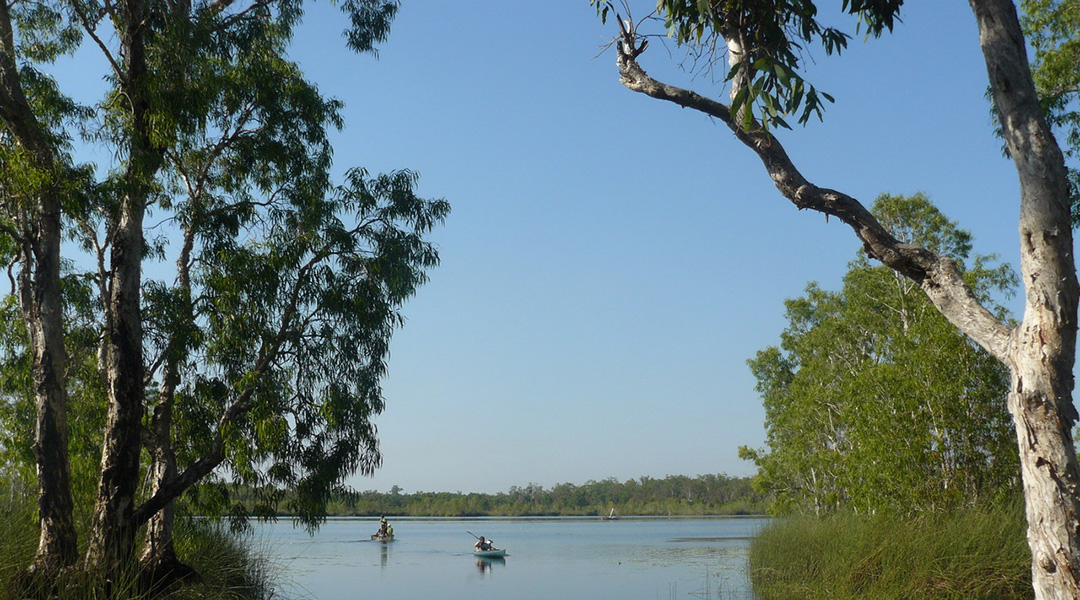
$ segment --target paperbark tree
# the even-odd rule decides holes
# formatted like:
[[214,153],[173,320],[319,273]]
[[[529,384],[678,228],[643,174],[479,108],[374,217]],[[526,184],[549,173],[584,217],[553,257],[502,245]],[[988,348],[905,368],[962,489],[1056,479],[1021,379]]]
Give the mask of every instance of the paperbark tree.
[[[701,112],[726,124],[738,140],[758,155],[778,191],[796,206],[834,216],[850,226],[870,256],[918,283],[943,316],[1008,367],[1012,380],[1008,403],[1016,431],[1025,494],[1034,589],[1039,600],[1080,598],[1080,477],[1071,430],[1078,417],[1072,398],[1076,343],[1078,288],[1073,252],[1069,182],[1061,151],[1047,123],[1035,89],[1016,7],[1010,0],[971,0],[995,107],[1021,186],[1020,209],[1021,273],[1025,288],[1025,312],[1019,326],[1009,328],[979,302],[952,260],[921,247],[896,240],[854,197],[811,183],[799,171],[771,130],[787,125],[782,117],[795,114],[802,120],[819,111],[819,94],[798,75],[798,42],[822,41],[828,53],[841,50],[846,36],[815,21],[816,8],[811,0],[718,0],[704,3],[661,0],[658,6],[670,30],[682,44],[700,42],[727,51],[730,105],[653,79],[638,63],[647,45],[633,22],[619,20],[621,32],[615,45],[620,81],[630,90]],[[844,9],[857,17],[874,35],[892,27],[902,1],[844,2]],[[603,17],[615,12],[611,2],[595,2]]]
[[[13,2],[4,1],[0,3],[0,116],[4,125],[1,162],[7,168],[0,189],[3,214],[2,232],[9,237],[14,260],[18,263],[16,288],[31,347],[34,398],[36,407],[34,454],[36,458],[39,515],[41,527],[39,548],[30,572],[47,576],[74,562],[76,555],[76,537],[72,514],[71,473],[68,459],[66,369],[60,286],[61,205],[71,168],[63,156],[65,139],[52,131],[58,122],[70,117],[73,107],[57,95],[48,80],[33,70],[23,68],[16,62],[17,24],[28,19],[30,10]],[[59,43],[25,52],[30,58],[47,61],[71,46]]]

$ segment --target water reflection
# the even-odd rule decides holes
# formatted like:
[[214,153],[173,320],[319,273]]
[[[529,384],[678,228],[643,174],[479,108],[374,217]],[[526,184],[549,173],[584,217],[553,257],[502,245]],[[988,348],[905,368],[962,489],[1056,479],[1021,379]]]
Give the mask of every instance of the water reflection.
[[389,558],[391,543],[382,543],[380,551],[380,566],[382,570],[385,570],[388,562],[388,556]]
[[476,559],[476,566],[478,571],[481,575],[485,575],[491,572],[493,568],[497,565],[501,567],[505,567],[506,562],[505,558],[499,557],[480,557]]

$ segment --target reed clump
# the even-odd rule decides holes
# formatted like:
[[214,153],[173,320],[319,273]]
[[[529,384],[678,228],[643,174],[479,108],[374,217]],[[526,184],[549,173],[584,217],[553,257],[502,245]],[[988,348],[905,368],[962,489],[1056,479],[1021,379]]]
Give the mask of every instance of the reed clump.
[[140,571],[135,564],[117,581],[104,585],[75,568],[62,574],[45,589],[28,590],[19,584],[20,575],[30,563],[36,550],[38,539],[36,508],[31,495],[0,494],[0,600],[23,600],[28,594],[53,600],[98,600],[106,596],[113,600],[268,600],[277,596],[274,583],[277,572],[270,561],[268,553],[259,549],[250,538],[230,532],[226,527],[206,519],[182,519],[176,525],[176,553],[181,562],[192,567],[196,575],[166,588],[148,589],[140,579]]
[[823,518],[795,517],[778,519],[751,542],[750,557],[751,578],[759,600],[1015,600],[1031,598],[1030,553],[1026,543],[1023,507],[1011,504],[943,514],[932,514],[906,518],[841,514]]

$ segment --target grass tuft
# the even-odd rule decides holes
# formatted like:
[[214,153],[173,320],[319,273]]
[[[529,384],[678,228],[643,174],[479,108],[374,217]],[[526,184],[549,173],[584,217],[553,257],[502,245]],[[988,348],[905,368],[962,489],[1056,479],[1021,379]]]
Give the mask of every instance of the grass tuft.
[[750,569],[755,591],[761,600],[1015,600],[1031,598],[1030,552],[1027,546],[1023,509],[1017,505],[901,519],[881,516],[835,515],[826,518],[796,517],[778,519],[751,542]]

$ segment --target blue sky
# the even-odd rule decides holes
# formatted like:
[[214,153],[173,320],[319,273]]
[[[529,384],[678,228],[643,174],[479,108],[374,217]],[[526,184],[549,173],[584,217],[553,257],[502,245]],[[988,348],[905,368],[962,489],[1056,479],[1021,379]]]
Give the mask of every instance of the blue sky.
[[[601,24],[586,0],[519,3],[491,0],[456,2],[406,0],[378,59],[346,52],[334,10],[325,4],[311,10],[292,53],[325,93],[346,101],[346,126],[334,141],[339,169],[361,164],[376,172],[407,167],[420,173],[422,194],[449,199],[454,213],[434,235],[443,263],[405,309],[407,323],[394,339],[385,390],[387,409],[377,420],[385,464],[373,478],[355,478],[353,485],[360,490],[504,491],[516,485],[706,473],[751,474],[751,466],[735,457],[738,445],[762,446],[764,414],[745,360],[775,342],[784,326],[783,299],[799,295],[810,280],[834,289],[859,246],[850,230],[815,213],[797,211],[778,195],[754,156],[731,137],[724,126],[695,113],[630,92],[619,84],[612,51],[596,56],[615,29]],[[927,193],[944,212],[974,234],[976,252],[997,253],[1016,267],[1018,195],[1014,171],[991,134],[983,65],[974,21],[965,3],[911,3],[894,35],[866,42],[857,37],[840,59],[812,51],[811,80],[838,99],[820,122],[781,136],[807,178],[869,202],[879,193]],[[724,92],[709,79],[678,70],[678,50],[655,43],[640,62],[658,78],[717,96]],[[637,2],[640,15],[654,4]]]
[[[422,195],[447,198],[454,212],[434,236],[443,262],[404,310],[408,323],[395,335],[384,388],[387,408],[377,421],[385,465],[372,477],[351,480],[356,489],[497,492],[518,485],[708,473],[750,474],[753,467],[736,457],[738,445],[762,446],[764,414],[745,360],[777,340],[784,326],[783,303],[814,280],[834,290],[859,245],[849,229],[818,214],[798,211],[778,195],[757,159],[721,125],[702,115],[635,94],[619,84],[612,51],[597,55],[616,30],[601,23],[587,0],[550,0],[543,2],[405,0],[378,59],[345,49],[340,13],[327,2],[311,5],[291,54],[325,94],[344,100],[346,128],[333,138],[338,172],[360,165],[376,172],[406,168],[419,172]],[[974,234],[976,252],[995,253],[1017,267],[1018,188],[1013,167],[992,135],[975,23],[965,2],[910,2],[895,33],[877,40],[855,39],[840,59],[812,50],[809,79],[837,99],[820,122],[780,135],[804,175],[819,185],[836,188],[869,203],[880,193],[926,193],[946,214]],[[659,79],[720,97],[721,86],[678,69],[679,50],[655,42],[639,62]],[[88,103],[97,100],[101,74],[81,59],[57,66],[57,77],[85,88]],[[651,0],[633,1],[639,16],[655,5]]]

